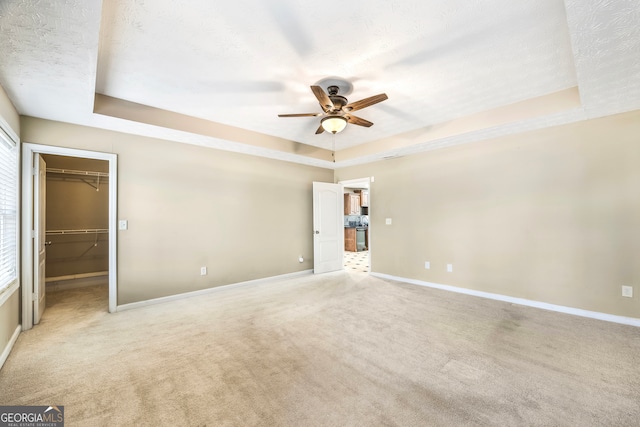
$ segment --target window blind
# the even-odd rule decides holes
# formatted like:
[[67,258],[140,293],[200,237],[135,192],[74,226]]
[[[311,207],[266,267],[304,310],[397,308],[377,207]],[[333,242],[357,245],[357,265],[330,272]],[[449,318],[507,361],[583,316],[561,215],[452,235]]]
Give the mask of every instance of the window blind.
[[17,279],[17,240],[18,236],[17,225],[18,181],[18,146],[0,127],[0,291],[8,286]]

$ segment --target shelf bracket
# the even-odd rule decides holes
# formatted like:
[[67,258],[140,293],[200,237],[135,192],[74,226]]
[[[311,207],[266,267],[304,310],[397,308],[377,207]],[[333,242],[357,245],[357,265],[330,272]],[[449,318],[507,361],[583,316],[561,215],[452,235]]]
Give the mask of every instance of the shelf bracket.
[[97,190],[95,191],[99,191],[99,188],[98,187],[83,179],[81,179],[82,181],[83,182],[95,189]]

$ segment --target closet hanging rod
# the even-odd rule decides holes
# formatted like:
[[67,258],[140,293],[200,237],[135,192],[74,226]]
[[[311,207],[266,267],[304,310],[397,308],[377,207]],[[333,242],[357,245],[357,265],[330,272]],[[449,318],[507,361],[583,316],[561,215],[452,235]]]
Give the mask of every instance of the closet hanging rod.
[[73,234],[77,235],[78,234],[101,234],[108,233],[110,229],[68,229],[66,230],[47,230],[46,233],[48,235],[54,235]]
[[98,177],[109,177],[109,173],[105,172],[88,171],[78,170],[65,169],[53,168],[47,168],[46,171],[48,173],[55,173],[71,175],[89,176]]

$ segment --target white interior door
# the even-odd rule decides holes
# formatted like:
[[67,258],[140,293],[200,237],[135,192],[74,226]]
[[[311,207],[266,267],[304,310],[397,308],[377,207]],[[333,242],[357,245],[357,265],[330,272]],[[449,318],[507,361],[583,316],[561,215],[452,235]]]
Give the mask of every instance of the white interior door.
[[323,273],[343,269],[344,228],[343,186],[340,184],[313,182],[313,205],[314,249],[314,274]]
[[34,166],[34,245],[34,279],[33,283],[34,315],[33,323],[38,324],[45,309],[46,299],[45,275],[46,255],[46,164],[41,155],[35,153]]

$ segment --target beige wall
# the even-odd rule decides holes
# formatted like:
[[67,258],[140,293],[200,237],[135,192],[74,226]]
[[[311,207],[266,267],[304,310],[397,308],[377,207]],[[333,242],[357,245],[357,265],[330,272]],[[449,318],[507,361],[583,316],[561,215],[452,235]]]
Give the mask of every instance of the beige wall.
[[[26,142],[114,153],[118,155],[118,218],[129,220],[129,229],[118,233],[118,305],[244,281],[312,269],[312,181],[333,182],[333,171],[184,144],[26,117],[22,117],[22,139]],[[208,276],[200,276],[200,266],[208,266]],[[302,264],[297,261],[300,254],[306,259]]]
[[[339,170],[335,174],[335,181],[374,176],[371,218],[372,269],[377,272],[601,312],[640,318],[640,268],[635,261],[640,254],[640,197],[637,192],[640,187],[640,113],[636,112]],[[332,171],[164,141],[30,118],[22,118],[23,141],[117,153],[119,168],[119,219],[129,219],[130,230],[119,232],[119,305],[136,301],[312,268],[311,209],[311,181],[334,181]],[[621,298],[621,285],[635,285],[635,298]],[[206,264],[210,275],[201,277],[198,269]],[[454,273],[446,273],[446,263],[454,264]],[[305,256],[305,264],[297,263],[298,254]],[[424,261],[431,261],[431,270],[424,270]],[[393,225],[384,225],[385,218],[393,218]]]
[[[13,334],[20,323],[20,310],[19,305],[20,301],[19,294],[19,290],[13,293],[0,307],[0,355],[5,351]],[[0,122],[8,125],[15,134],[20,135],[19,121],[19,117],[14,107],[1,86],[0,87]]]
[[[109,229],[109,177],[99,177],[53,173],[48,170],[46,191],[46,230]],[[47,249],[46,266],[46,275],[47,279],[74,275],[109,271],[108,233],[90,233],[88,234],[48,234],[46,239],[52,243]],[[109,165],[108,161],[53,155],[43,155],[48,169],[60,169],[109,173]]]
[[[621,115],[400,158],[336,170],[336,180],[343,180],[374,176],[376,181],[371,186],[371,225],[372,271],[381,273],[618,315],[640,318],[640,136],[640,111]],[[621,285],[634,285],[635,298],[621,298]],[[446,263],[453,263],[453,273],[446,273]],[[431,270],[424,269],[424,261],[431,261]],[[392,218],[392,225],[385,225],[385,218]]]
[[20,137],[20,121],[19,116],[16,110],[11,101],[8,97],[1,85],[0,88],[0,121],[5,123]]
[[16,290],[0,308],[0,355],[4,352],[7,345],[11,339],[17,328],[20,323],[19,319],[20,311],[19,302],[20,304],[20,291]]

